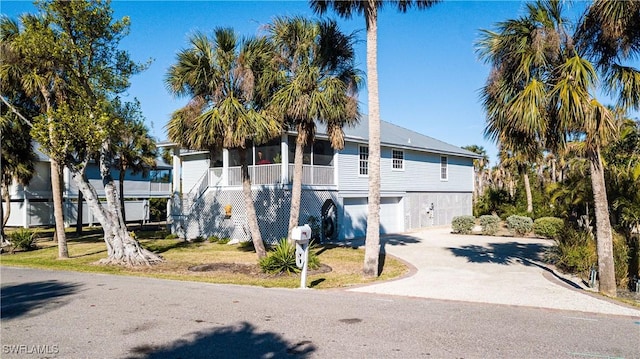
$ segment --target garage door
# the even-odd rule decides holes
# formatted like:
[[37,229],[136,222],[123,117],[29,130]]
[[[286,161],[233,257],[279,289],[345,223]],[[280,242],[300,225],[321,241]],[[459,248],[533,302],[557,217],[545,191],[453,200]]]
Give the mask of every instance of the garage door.
[[[366,236],[368,206],[366,198],[344,198],[343,202],[344,206],[344,237],[348,239]],[[404,228],[402,220],[403,218],[400,208],[400,197],[387,197],[381,198],[380,213],[380,233],[382,234],[403,232]]]

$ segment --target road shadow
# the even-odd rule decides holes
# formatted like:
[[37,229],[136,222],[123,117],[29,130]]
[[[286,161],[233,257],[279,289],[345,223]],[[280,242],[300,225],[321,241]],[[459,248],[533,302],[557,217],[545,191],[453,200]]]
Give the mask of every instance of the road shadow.
[[13,319],[27,315],[34,316],[41,312],[47,312],[67,304],[69,300],[63,298],[74,294],[78,291],[81,285],[77,283],[62,282],[54,280],[47,281],[33,282],[14,285],[2,285],[0,292],[0,317],[4,320]]
[[465,257],[469,263],[490,263],[504,265],[521,264],[527,266],[531,266],[534,264],[530,261],[541,261],[545,252],[548,247],[542,244],[532,243],[507,242],[505,243],[490,243],[486,246],[476,245],[466,245],[458,247],[451,247],[447,248],[457,257]]
[[317,348],[313,343],[307,340],[294,343],[289,342],[277,333],[259,331],[252,323],[243,322],[235,325],[212,328],[192,333],[165,345],[141,345],[130,349],[130,359],[196,358],[216,358],[220,359],[233,358],[308,358]]

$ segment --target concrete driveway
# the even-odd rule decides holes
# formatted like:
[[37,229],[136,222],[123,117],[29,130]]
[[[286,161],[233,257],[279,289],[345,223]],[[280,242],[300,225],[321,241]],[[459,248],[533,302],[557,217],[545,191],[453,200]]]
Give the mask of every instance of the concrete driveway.
[[436,228],[408,234],[382,237],[383,251],[407,262],[415,267],[416,271],[412,275],[398,280],[350,289],[351,291],[461,301],[557,309],[640,317],[640,309],[615,303],[588,291],[579,279],[559,275],[541,262],[545,249],[554,242],[545,239],[451,234],[451,228]]

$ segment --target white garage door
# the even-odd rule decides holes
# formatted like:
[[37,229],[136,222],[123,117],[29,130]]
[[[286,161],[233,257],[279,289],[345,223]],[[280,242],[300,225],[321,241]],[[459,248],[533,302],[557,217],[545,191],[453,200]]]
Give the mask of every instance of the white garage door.
[[[346,239],[361,237],[366,235],[368,206],[366,198],[344,198],[343,202],[344,206],[344,235]],[[402,212],[400,208],[400,202],[401,198],[397,197],[390,197],[386,198],[381,198],[380,213],[380,234],[397,233],[404,231]]]

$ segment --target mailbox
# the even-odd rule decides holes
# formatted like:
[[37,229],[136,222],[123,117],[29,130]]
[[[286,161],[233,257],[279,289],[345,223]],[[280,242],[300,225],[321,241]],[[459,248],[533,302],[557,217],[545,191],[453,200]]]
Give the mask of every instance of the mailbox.
[[300,243],[308,243],[311,238],[312,231],[309,225],[305,224],[306,225],[295,227],[292,230],[292,231],[291,235],[293,240]]
[[300,288],[306,288],[307,266],[309,251],[309,242],[311,238],[312,234],[311,229],[309,225],[305,224],[305,225],[292,228],[291,237],[296,245],[295,258],[296,256],[296,265],[302,269],[301,276],[301,283]]

